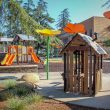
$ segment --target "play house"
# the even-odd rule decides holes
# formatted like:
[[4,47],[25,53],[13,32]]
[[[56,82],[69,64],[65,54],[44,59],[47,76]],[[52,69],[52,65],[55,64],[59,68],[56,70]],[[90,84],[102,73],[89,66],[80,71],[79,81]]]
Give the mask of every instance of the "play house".
[[[22,35],[23,34],[20,34],[16,35],[16,36],[13,41],[13,45],[10,45],[6,48],[8,48],[8,52],[7,53],[1,62],[0,61],[1,66],[7,66],[12,65],[15,61],[15,63],[19,64],[30,63],[28,64],[32,63],[32,62],[37,64],[41,62],[42,63],[41,59],[37,56],[35,52],[34,47],[32,47],[33,45],[35,40],[34,37],[30,36]],[[30,46],[31,44],[32,46]]]
[[90,37],[86,35],[78,33],[78,34],[73,35],[73,36],[72,40],[68,42],[66,46],[62,49],[61,53],[64,57],[64,75],[63,73],[64,79],[64,91],[68,92],[67,91],[79,94],[88,95],[95,95],[102,87],[102,57],[107,54],[103,48],[98,44]]

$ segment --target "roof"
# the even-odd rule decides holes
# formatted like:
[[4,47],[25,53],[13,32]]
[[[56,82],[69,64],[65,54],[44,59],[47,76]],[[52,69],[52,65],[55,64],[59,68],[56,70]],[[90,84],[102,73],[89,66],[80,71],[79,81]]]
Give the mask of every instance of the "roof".
[[67,45],[62,49],[61,54],[69,45],[69,44],[73,43],[71,42],[75,40],[73,39],[78,36],[80,36],[83,40],[84,41],[91,47],[94,48],[92,49],[98,53],[96,54],[101,54],[99,55],[103,54],[107,54],[105,50],[97,43],[95,41],[91,41],[93,40],[91,37],[84,34],[79,33],[74,36],[73,37],[71,41],[67,43]]
[[0,42],[12,42],[13,40],[13,38],[11,38],[1,37],[0,40]]
[[20,39],[30,41],[35,41],[35,38],[32,36],[30,36],[22,34],[17,34],[18,37],[20,37]]

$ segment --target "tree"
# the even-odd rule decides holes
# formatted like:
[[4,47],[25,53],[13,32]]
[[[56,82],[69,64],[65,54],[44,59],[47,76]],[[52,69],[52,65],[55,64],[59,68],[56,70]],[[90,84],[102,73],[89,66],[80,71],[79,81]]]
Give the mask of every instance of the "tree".
[[110,0],[108,0],[101,6],[103,7],[107,6],[107,8],[110,8]]
[[26,0],[28,1],[24,3],[23,6],[23,7],[30,16],[33,16],[34,12],[33,14],[35,6],[33,2],[33,0]]
[[70,18],[69,13],[69,12],[67,8],[65,9],[62,11],[61,10],[61,14],[60,14],[56,25],[58,29],[62,29],[61,30],[65,27],[68,22],[70,22],[69,16]]
[[23,33],[29,35],[36,35],[35,29],[41,28],[39,29],[44,28],[39,24],[31,17],[26,13],[25,9],[22,8],[18,2],[20,2],[20,0],[17,2],[14,0],[10,0],[7,2],[4,0],[2,2],[2,6],[1,4],[2,7],[5,2],[5,6],[3,7],[6,12],[5,15],[5,19],[6,17],[5,22],[6,27],[5,25],[5,27],[7,31],[6,33],[9,35],[20,33],[22,34]]
[[47,2],[46,2],[43,0],[39,0],[38,4],[34,11],[34,19],[41,25],[46,28],[53,28],[49,25],[54,22],[54,19],[51,17],[50,16],[47,10]]

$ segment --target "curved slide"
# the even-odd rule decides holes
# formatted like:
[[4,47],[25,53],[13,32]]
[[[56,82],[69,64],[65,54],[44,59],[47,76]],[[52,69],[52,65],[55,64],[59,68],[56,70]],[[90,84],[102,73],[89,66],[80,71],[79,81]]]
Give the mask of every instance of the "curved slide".
[[32,54],[31,52],[31,56],[34,62],[36,63],[40,63],[41,61],[39,57],[33,52]]
[[12,65],[14,60],[16,56],[15,54],[6,54],[6,55],[2,62],[1,61],[1,65],[3,65],[7,66]]

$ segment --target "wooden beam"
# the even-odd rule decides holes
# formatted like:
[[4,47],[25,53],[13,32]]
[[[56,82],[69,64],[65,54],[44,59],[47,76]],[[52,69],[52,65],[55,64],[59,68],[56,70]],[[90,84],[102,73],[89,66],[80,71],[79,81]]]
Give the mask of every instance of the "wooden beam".
[[70,67],[69,58],[70,56],[68,51],[67,55],[66,59],[67,57],[66,61],[67,60],[66,68],[67,66],[67,75],[66,73],[67,83],[66,81],[67,84],[66,91],[69,91],[70,84],[69,83],[69,75]]
[[71,50],[69,51],[78,50],[88,50],[90,48],[87,46],[70,46],[65,50],[69,50],[67,51]]
[[84,51],[84,94],[87,95],[88,93],[88,51]]
[[64,90],[66,93],[67,81],[66,75],[67,73],[67,66],[66,68],[67,64],[66,66],[67,62],[66,57],[66,53],[64,53],[64,71],[63,75],[64,81]]
[[73,52],[70,52],[70,70],[69,75],[70,87],[70,92],[73,92]]
[[89,95],[92,95],[92,68],[93,70],[92,65],[92,51],[90,47],[90,55],[89,68]]

